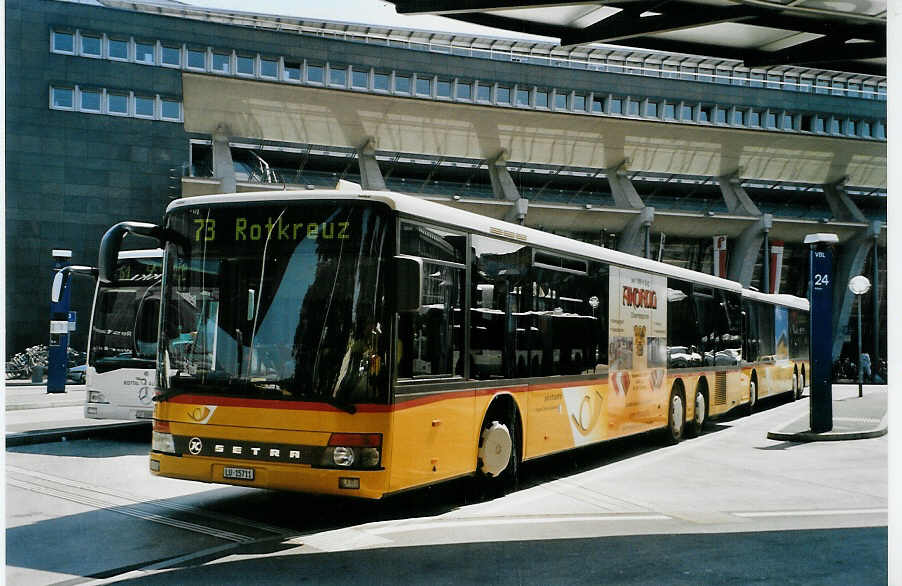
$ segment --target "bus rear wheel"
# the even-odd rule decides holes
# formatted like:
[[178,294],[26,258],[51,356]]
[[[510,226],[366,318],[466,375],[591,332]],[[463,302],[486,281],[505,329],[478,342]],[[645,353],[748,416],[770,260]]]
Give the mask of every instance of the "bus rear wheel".
[[685,408],[683,392],[681,388],[675,386],[671,392],[668,411],[668,423],[666,439],[669,444],[675,444],[679,443],[683,436],[685,424]]
[[704,393],[701,388],[695,390],[694,409],[694,415],[691,423],[687,428],[687,434],[693,437],[700,435],[707,420],[707,401]]
[[747,405],[747,410],[748,414],[752,414],[754,410],[757,403],[758,396],[757,389],[757,380],[753,378],[750,382],[749,391],[749,401]]
[[792,389],[793,401],[802,398],[802,387],[799,376],[798,371],[795,371],[793,375],[792,382]]

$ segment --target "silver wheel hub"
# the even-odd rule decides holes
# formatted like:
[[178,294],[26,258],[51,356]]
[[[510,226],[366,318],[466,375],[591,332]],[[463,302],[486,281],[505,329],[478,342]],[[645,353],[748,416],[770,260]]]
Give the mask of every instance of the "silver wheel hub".
[[481,462],[480,471],[484,474],[490,476],[498,476],[506,469],[510,459],[513,443],[509,430],[506,425],[494,421],[491,425],[484,429],[481,435],[481,443],[478,453]]
[[695,422],[700,426],[704,422],[705,412],[705,400],[704,396],[700,393],[696,394],[695,407]]
[[680,432],[683,420],[683,405],[680,396],[675,394],[672,400],[671,411],[672,424],[674,432]]

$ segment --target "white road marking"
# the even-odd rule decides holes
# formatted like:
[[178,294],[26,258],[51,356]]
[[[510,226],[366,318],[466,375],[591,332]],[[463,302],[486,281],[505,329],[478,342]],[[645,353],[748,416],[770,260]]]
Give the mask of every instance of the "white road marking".
[[575,522],[609,522],[632,521],[667,520],[673,519],[669,516],[661,514],[636,514],[621,515],[613,514],[607,515],[536,517],[503,518],[489,519],[445,520],[394,525],[370,528],[367,532],[378,535],[414,531],[467,527],[478,527],[512,525],[557,524]]
[[888,514],[888,508],[872,508],[870,509],[845,509],[823,510],[770,511],[731,513],[739,517],[755,518],[774,517],[792,517],[815,516],[829,516],[852,515],[875,514]]

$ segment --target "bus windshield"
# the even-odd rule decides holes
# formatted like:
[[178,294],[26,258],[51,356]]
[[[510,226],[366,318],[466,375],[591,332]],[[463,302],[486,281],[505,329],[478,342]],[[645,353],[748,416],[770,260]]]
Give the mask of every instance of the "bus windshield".
[[353,411],[353,403],[388,401],[387,355],[390,329],[387,317],[383,279],[389,256],[389,218],[387,211],[364,203],[311,202],[182,208],[168,215],[167,226],[186,239],[167,246],[160,358],[162,397],[183,392],[274,399],[326,402]]
[[151,256],[144,258],[120,258],[116,269],[117,282],[113,285],[100,282],[96,291],[89,351],[88,364],[94,367],[98,373],[124,368],[154,369],[157,350],[157,325],[159,313],[159,297],[162,272],[162,256]]

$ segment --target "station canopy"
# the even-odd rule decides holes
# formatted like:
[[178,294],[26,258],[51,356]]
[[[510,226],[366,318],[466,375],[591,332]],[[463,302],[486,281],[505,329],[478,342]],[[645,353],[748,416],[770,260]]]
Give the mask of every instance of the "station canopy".
[[886,75],[886,0],[621,0],[592,2],[567,0],[394,0],[398,14],[431,14],[520,33],[557,39],[562,47],[605,44],[742,61],[746,67],[766,69],[777,66],[800,66],[874,75]]

